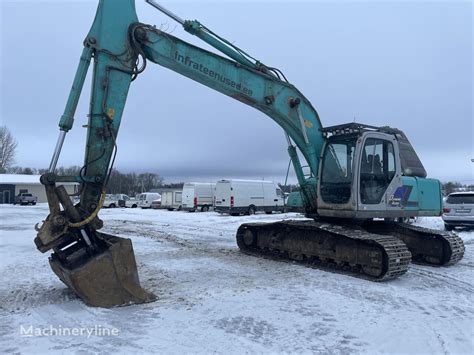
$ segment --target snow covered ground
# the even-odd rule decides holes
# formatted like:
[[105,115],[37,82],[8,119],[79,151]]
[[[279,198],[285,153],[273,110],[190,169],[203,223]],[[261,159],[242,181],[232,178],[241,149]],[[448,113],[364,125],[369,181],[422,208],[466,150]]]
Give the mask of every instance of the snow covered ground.
[[[473,353],[473,304],[474,232],[458,232],[467,245],[464,259],[454,266],[443,268],[412,265],[406,275],[395,280],[379,283],[290,263],[268,260],[244,255],[239,252],[234,239],[238,226],[245,222],[303,218],[296,214],[259,215],[244,217],[221,216],[215,213],[194,213],[131,209],[111,209],[100,212],[105,222],[104,232],[132,238],[142,286],[160,297],[155,303],[108,309],[87,307],[61,283],[49,268],[47,257],[36,250],[33,240],[36,234],[32,226],[47,216],[47,206],[0,206],[0,353],[100,352],[111,353],[246,353],[409,353]],[[423,218],[417,224],[442,229],[441,218]],[[64,335],[65,329],[96,330],[93,335]]]

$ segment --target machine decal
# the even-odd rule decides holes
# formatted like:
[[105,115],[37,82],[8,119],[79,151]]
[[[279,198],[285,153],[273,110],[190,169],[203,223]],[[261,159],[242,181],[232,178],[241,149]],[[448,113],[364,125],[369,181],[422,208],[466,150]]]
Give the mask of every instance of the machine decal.
[[111,119],[113,119],[115,115],[115,109],[113,108],[109,108],[107,112],[108,117]]
[[205,65],[196,61],[194,61],[188,56],[179,54],[176,50],[175,54],[174,59],[178,62],[203,74],[222,83],[238,90],[249,96],[252,96],[252,90],[246,87],[241,83],[233,80],[223,74],[213,70]]
[[394,207],[406,206],[410,195],[413,188],[413,186],[408,185],[405,185],[398,187],[395,191],[389,198],[388,202],[389,206]]

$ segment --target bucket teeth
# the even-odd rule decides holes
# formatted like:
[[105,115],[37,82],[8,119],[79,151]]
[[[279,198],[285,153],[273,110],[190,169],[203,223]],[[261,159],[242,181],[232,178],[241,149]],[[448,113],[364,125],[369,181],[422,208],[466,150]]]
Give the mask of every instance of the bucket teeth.
[[67,257],[66,261],[60,259],[53,254],[49,261],[52,269],[62,282],[69,287],[88,305],[107,308],[117,306],[150,302],[157,300],[155,295],[143,289],[140,285],[136,263],[131,240],[96,232],[98,238],[105,242],[106,248],[102,251],[91,256],[86,253],[84,249],[79,249]]

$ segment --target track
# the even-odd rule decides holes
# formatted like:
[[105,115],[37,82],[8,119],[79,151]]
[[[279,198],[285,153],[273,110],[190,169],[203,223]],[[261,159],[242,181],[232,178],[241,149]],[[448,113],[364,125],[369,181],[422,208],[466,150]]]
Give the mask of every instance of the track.
[[363,225],[364,229],[371,233],[395,237],[401,240],[405,243],[412,254],[413,261],[417,263],[435,266],[448,266],[456,263],[463,258],[465,250],[464,244],[461,238],[454,233],[424,228],[402,223],[395,223],[380,221],[371,221]]
[[292,260],[308,265],[318,265],[352,273],[356,272],[361,273],[367,278],[376,281],[393,279],[406,273],[411,259],[411,253],[403,242],[395,237],[370,233],[359,227],[331,224],[312,221],[284,221],[272,223],[250,223],[241,225],[237,232],[237,243],[241,251],[251,255]]

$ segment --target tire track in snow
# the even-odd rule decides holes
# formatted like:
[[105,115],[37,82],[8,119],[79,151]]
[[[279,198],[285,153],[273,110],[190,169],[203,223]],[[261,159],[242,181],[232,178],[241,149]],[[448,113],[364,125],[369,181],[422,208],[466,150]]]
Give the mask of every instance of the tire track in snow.
[[[469,293],[470,294],[474,294],[474,287],[470,283],[463,281],[451,276],[442,273],[436,272],[431,271],[414,266],[413,265],[410,269],[411,272],[422,276],[426,276],[432,279],[439,281],[439,285],[448,285],[460,289]],[[439,272],[440,268],[434,268]]]

